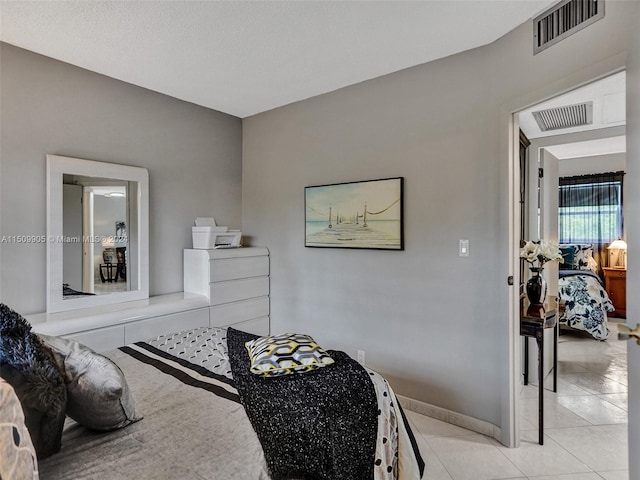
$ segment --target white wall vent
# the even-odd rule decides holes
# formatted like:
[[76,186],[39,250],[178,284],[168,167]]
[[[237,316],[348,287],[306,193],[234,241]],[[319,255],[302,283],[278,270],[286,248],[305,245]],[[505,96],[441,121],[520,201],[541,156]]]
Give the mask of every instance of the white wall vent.
[[588,125],[592,124],[593,120],[593,101],[583,103],[547,109],[533,112],[532,113],[541,131],[553,130]]
[[604,17],[604,0],[563,0],[536,17],[533,21],[534,45],[534,55],[538,53]]

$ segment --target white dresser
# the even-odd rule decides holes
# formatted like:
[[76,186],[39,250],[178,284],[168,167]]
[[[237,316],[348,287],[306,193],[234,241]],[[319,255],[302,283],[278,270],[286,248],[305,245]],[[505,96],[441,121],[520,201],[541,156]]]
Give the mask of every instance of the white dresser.
[[237,329],[260,335],[269,335],[269,250],[264,247],[243,247],[230,249],[184,249],[184,293],[193,293],[207,297],[209,301],[209,325],[213,327],[231,326]]

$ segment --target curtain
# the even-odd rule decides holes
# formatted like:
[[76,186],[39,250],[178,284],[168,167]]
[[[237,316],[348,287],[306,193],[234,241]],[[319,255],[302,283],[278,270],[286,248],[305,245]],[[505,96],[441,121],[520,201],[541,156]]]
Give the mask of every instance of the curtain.
[[559,178],[559,243],[592,244],[594,249],[594,258],[599,266],[599,273],[601,273],[601,267],[608,266],[608,253],[606,249],[609,243],[623,236],[623,184],[624,172],[608,173]]

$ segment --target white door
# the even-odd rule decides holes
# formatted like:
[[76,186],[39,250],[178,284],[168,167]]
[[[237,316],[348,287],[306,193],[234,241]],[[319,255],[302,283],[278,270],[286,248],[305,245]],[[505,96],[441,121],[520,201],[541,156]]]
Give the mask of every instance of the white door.
[[[540,238],[557,243],[559,236],[558,221],[559,199],[559,160],[546,149],[541,149],[540,156],[540,164],[543,173],[541,181],[540,207],[541,217],[540,223],[541,227]],[[548,295],[557,295],[558,275],[558,264],[554,262],[550,262],[545,265],[544,271],[545,277],[548,283]]]
[[[528,187],[530,204],[535,208],[530,209],[529,238],[533,240],[543,239],[549,241],[558,242],[558,216],[559,160],[544,148],[530,153],[531,162]],[[544,266],[543,275],[547,283],[547,296],[557,297],[558,289],[558,263],[550,262]],[[544,369],[545,374],[549,373],[553,364],[553,331],[550,329],[545,332]],[[529,356],[529,365],[537,365],[538,360],[537,345],[535,339],[527,337]],[[538,384],[538,371],[534,368],[529,368],[529,380],[534,384]],[[542,171],[542,178],[538,173]]]

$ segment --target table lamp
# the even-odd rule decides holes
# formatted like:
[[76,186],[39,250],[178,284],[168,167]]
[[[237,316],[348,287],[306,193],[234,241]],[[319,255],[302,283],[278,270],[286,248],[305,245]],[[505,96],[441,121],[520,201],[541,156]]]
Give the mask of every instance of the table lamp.
[[627,244],[623,239],[618,239],[613,242],[607,247],[610,252],[610,266],[614,268],[622,268],[626,269],[627,264],[626,259],[627,248]]

